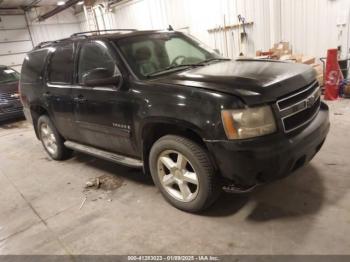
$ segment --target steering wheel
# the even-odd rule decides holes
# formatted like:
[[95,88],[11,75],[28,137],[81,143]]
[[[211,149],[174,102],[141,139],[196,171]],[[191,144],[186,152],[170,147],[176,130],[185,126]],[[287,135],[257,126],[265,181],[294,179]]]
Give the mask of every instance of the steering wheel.
[[[173,59],[170,65],[172,65],[170,66],[180,65],[185,61],[186,57],[182,55],[179,55]],[[180,62],[176,61],[180,59],[182,59],[181,63],[180,61],[178,61]]]

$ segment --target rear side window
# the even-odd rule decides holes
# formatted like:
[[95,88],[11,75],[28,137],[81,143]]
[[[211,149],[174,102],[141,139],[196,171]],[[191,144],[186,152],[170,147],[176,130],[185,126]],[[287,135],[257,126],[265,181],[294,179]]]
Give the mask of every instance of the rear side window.
[[57,47],[52,55],[50,60],[48,80],[52,83],[63,84],[70,84],[72,83],[74,67],[74,57],[73,44],[69,44]]
[[35,52],[30,53],[26,56],[22,66],[21,75],[21,81],[25,83],[31,83],[40,81],[42,76],[46,58],[48,54],[48,50],[46,49],[42,49],[44,50],[33,51]]

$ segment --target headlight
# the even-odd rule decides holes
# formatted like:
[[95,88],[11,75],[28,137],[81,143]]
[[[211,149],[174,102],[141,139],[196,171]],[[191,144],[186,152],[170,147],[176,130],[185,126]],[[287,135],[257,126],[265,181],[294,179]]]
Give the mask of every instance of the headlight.
[[277,131],[275,120],[270,106],[263,106],[261,107],[240,109],[234,110],[223,110],[221,114],[224,127],[228,139],[244,139],[262,136],[273,133]]

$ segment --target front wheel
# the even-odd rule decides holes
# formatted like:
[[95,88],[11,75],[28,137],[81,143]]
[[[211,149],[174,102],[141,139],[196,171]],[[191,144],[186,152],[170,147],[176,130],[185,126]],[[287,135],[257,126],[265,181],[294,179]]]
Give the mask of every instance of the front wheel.
[[153,146],[150,153],[150,168],[153,180],[167,201],[179,209],[190,212],[198,212],[210,206],[216,199],[220,192],[214,170],[213,166],[206,150],[196,143],[186,138],[173,135],[168,135],[159,139]]

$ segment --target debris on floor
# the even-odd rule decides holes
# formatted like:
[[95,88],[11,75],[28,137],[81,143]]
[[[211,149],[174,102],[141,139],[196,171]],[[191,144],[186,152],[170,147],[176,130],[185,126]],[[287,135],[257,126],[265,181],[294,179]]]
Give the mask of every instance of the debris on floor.
[[123,180],[119,177],[115,175],[110,174],[106,174],[89,180],[86,183],[83,190],[84,195],[84,199],[79,209],[83,209],[82,208],[87,200],[89,200],[93,202],[100,200],[106,200],[107,202],[111,202],[113,201],[112,196],[116,189],[120,188],[123,184]]
[[85,197],[82,202],[79,209],[81,209],[85,203],[87,199],[87,197]]
[[124,181],[120,178],[114,175],[106,174],[95,178],[86,182],[85,189],[101,189],[107,191],[115,190],[116,189],[122,186],[123,182]]
[[99,189],[100,185],[100,180],[99,178],[95,178],[95,179],[86,182],[85,188],[89,188],[96,187],[94,188]]

